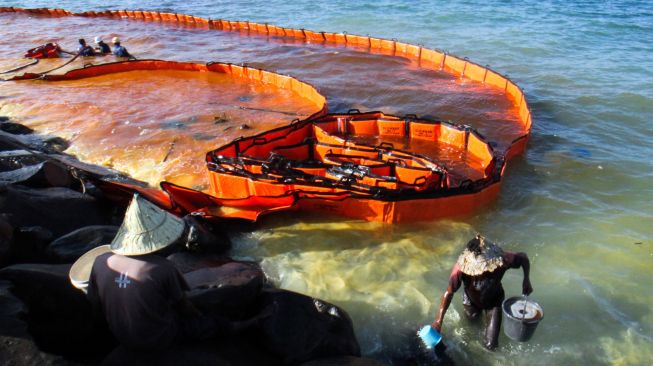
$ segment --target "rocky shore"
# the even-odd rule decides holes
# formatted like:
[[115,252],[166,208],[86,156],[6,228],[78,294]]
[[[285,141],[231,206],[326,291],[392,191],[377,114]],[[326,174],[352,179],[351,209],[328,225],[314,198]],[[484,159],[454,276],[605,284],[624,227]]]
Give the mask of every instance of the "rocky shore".
[[206,312],[215,312],[234,320],[250,318],[274,303],[273,312],[258,329],[240,337],[214,340],[181,346],[159,354],[135,355],[124,350],[104,325],[93,320],[91,308],[83,293],[71,285],[68,275],[72,263],[88,250],[110,242],[122,221],[126,207],[125,203],[114,200],[78,173],[82,172],[133,184],[141,184],[112,170],[83,163],[64,153],[69,144],[62,138],[43,136],[5,117],[0,117],[0,364],[5,365],[235,365],[293,365],[318,366],[341,365],[381,365],[376,361],[360,357],[360,349],[350,318],[344,309],[319,299],[276,288],[267,281],[265,274],[257,263],[233,261],[229,256],[230,244],[222,226],[209,225],[213,239],[190,251],[180,251],[168,257],[184,275],[191,288],[188,296],[196,306]]

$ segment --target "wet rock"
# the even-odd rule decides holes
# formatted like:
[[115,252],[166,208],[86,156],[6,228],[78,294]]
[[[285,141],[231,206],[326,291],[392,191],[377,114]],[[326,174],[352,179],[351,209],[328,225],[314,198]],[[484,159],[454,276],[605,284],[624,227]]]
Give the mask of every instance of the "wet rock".
[[327,358],[314,360],[301,364],[301,366],[383,366],[387,364],[385,364],[375,360],[367,358],[362,358],[350,356],[342,356],[344,357]]
[[172,262],[175,266],[182,274],[209,267],[216,267],[234,261],[227,257],[214,254],[204,255],[205,254],[193,253],[184,251],[172,254],[167,257],[168,260]]
[[80,228],[51,242],[45,251],[48,258],[60,263],[72,263],[85,253],[90,250],[101,245],[105,245],[111,243],[119,228],[118,226],[98,225]]
[[214,124],[221,124],[225,123],[230,122],[231,118],[224,113],[223,112],[222,116],[218,116],[214,117]]
[[198,253],[212,253],[219,254],[224,253],[231,248],[231,243],[229,238],[219,227],[212,225],[198,216],[190,215],[186,215],[184,220],[188,228],[187,235],[185,239],[185,246],[190,251]]
[[49,230],[57,237],[64,235],[85,226],[108,224],[108,215],[100,204],[92,197],[70,189],[57,187],[36,189],[17,185],[6,186],[6,191],[0,194],[0,211],[8,214],[10,224],[17,226],[40,226]]
[[9,262],[9,258],[12,245],[13,241],[13,234],[14,228],[5,220],[3,216],[0,216],[0,268],[8,264]]
[[245,124],[241,124],[239,127],[240,130],[248,130],[252,128],[249,125]]
[[11,134],[18,135],[24,135],[31,134],[35,131],[34,130],[30,128],[20,124],[11,122],[6,122],[0,121],[0,130]]
[[250,317],[258,308],[258,299],[265,281],[265,276],[259,266],[255,263],[231,262],[218,267],[205,268],[183,274],[191,290],[188,294],[189,299],[200,309],[205,312],[215,312],[225,316],[239,318]]
[[7,267],[0,270],[0,280],[8,280],[14,285],[13,293],[24,303],[28,310],[27,324],[29,332],[41,350],[57,354],[73,360],[86,361],[97,359],[98,355],[105,355],[115,344],[105,327],[99,326],[92,316],[91,308],[83,293],[75,289],[69,282],[68,277],[69,265],[20,264]]
[[27,309],[23,302],[14,296],[9,290],[14,287],[10,281],[2,280],[0,283],[0,335],[5,336],[23,337],[28,336],[27,329],[27,324],[20,319],[26,315]]
[[50,152],[62,152],[66,150],[70,146],[69,142],[64,139],[60,137],[51,137],[46,139],[42,142],[42,146],[45,151]]
[[271,351],[279,355],[288,364],[296,364],[317,359],[344,356],[360,356],[360,347],[355,337],[351,319],[345,311],[332,304],[297,293],[276,289],[263,289],[264,305],[275,304],[275,313],[263,322],[262,332],[265,338],[265,346]]
[[73,181],[73,179],[67,168],[62,164],[52,161],[46,161],[36,165],[32,165],[13,170],[0,173],[0,185],[19,184],[36,188],[59,187],[70,187]]
[[48,244],[52,241],[54,237],[51,231],[40,226],[22,226],[24,227],[19,227],[14,230],[14,236],[10,250],[10,260],[13,262],[42,262],[46,260],[45,255],[45,250]]
[[0,116],[0,123],[5,122],[11,121],[9,120],[11,119],[7,116]]
[[0,336],[0,364],[8,366],[73,366],[79,364],[65,360],[63,357],[43,352],[38,348],[34,341],[30,338],[6,336]]
[[129,351],[123,346],[118,347],[105,358],[101,364],[103,366],[146,365],[156,366],[161,365],[218,366],[257,366],[261,365],[272,366],[281,366],[282,364],[278,357],[264,350],[258,345],[251,342],[251,338],[245,338],[241,336],[228,337],[230,338],[208,340],[200,342],[194,342],[180,345],[156,354],[137,354]]
[[45,157],[26,150],[18,150],[0,151],[0,171],[9,171],[18,169],[23,168],[30,165],[35,165],[40,163],[44,161]]

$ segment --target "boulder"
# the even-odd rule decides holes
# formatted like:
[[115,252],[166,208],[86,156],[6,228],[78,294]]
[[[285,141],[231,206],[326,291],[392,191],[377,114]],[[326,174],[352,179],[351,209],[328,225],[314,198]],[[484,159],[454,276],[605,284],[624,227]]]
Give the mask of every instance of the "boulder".
[[205,312],[213,312],[234,318],[244,318],[252,316],[258,309],[258,300],[266,277],[259,266],[254,263],[232,262],[216,267],[209,267],[183,274],[191,290],[188,296],[195,306]]
[[229,237],[221,230],[198,216],[190,215],[183,217],[188,229],[184,244],[189,251],[208,254],[211,253],[219,254],[227,252],[230,249],[231,245]]
[[51,242],[45,251],[48,258],[59,263],[72,263],[85,253],[92,249],[101,245],[110,244],[113,239],[116,235],[119,228],[118,226],[97,225],[95,226],[89,226],[78,229]]
[[38,146],[46,152],[51,153],[56,153],[65,151],[70,145],[68,141],[60,137],[56,136],[57,137],[51,137],[46,139],[41,142],[41,146]]
[[11,134],[18,135],[22,135],[31,134],[35,131],[34,130],[24,125],[12,122],[0,121],[0,130]]
[[362,358],[350,356],[341,356],[343,357],[326,358],[314,360],[301,364],[301,366],[385,366],[386,364],[380,362],[372,359],[366,358]]
[[19,184],[36,188],[59,187],[70,187],[74,181],[69,171],[63,164],[52,161],[45,161],[38,164],[26,166],[15,170],[0,172],[0,185]]
[[36,154],[27,150],[18,150],[0,151],[0,171],[8,171],[22,168],[30,165],[34,165],[38,164],[42,162],[47,158],[42,155]]
[[12,246],[13,238],[13,227],[5,220],[3,216],[0,216],[0,268],[6,265],[9,261],[10,251]]
[[69,265],[22,264],[6,267],[0,270],[0,280],[10,281],[13,285],[13,293],[24,303],[28,310],[27,324],[29,333],[34,339],[41,350],[63,356],[74,361],[85,362],[96,361],[116,345],[105,325],[95,321],[92,315],[92,310],[89,303],[82,292],[75,289],[69,282],[68,277]]
[[318,299],[289,291],[277,289],[263,289],[265,307],[274,304],[274,313],[263,321],[262,330],[265,347],[282,358],[286,364],[298,364],[311,360],[344,356],[360,356],[360,347],[355,336],[351,319],[345,311],[334,305]]
[[15,186],[7,186],[5,191],[0,196],[0,211],[9,214],[9,222],[14,226],[40,226],[49,230],[57,237],[64,235],[82,227],[93,225],[101,225],[108,222],[108,215],[95,198],[70,189],[57,187],[36,189],[17,185]]
[[10,250],[10,260],[15,263],[36,262],[42,262],[46,261],[45,250],[54,237],[51,231],[40,226],[23,226],[15,229]]
[[130,352],[123,346],[119,346],[105,358],[101,364],[103,366],[146,365],[151,365],[155,366],[164,365],[213,366],[257,366],[261,365],[272,366],[282,366],[283,364],[277,356],[268,352],[245,335],[230,337],[226,339],[213,339],[180,345],[156,354],[137,354]]
[[33,340],[29,338],[6,336],[0,336],[0,365],[13,366],[72,366],[80,364],[63,359],[63,357],[43,352],[39,349]]

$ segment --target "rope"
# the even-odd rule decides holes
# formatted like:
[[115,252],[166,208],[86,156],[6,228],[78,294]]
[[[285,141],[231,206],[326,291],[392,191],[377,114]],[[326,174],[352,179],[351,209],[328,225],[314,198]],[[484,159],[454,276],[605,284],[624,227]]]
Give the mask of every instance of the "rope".
[[78,53],[71,59],[65,63],[59,66],[47,71],[39,73],[36,73],[42,77],[49,73],[64,67],[71,63],[75,60],[81,55]]
[[6,74],[14,72],[30,66],[37,64],[39,61],[39,59],[31,59],[34,60],[30,63],[25,65],[19,66],[15,68],[5,71],[0,72],[0,74]]

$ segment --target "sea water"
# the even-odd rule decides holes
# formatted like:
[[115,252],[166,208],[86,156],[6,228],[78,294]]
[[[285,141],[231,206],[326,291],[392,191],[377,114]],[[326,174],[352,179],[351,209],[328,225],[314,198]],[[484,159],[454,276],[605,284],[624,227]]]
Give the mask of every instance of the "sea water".
[[[451,267],[465,242],[479,232],[510,250],[527,252],[531,259],[532,298],[547,309],[547,315],[530,342],[518,345],[502,335],[497,353],[484,352],[481,341],[483,327],[465,322],[458,292],[441,328],[451,356],[459,364],[533,365],[570,364],[646,365],[653,361],[653,286],[648,282],[653,275],[653,122],[653,4],[649,1],[585,1],[581,2],[511,1],[498,3],[483,1],[341,1],[320,2],[267,0],[235,1],[63,1],[55,5],[74,11],[126,8],[181,12],[207,17],[268,22],[283,26],[393,38],[445,50],[493,68],[509,76],[524,89],[533,113],[533,132],[526,154],[510,163],[498,202],[469,219],[390,226],[335,218],[279,216],[265,219],[257,231],[235,236],[235,255],[261,260],[266,271],[279,286],[316,296],[340,305],[351,314],[364,355],[397,365],[406,363],[406,336],[433,319]],[[176,58],[178,48],[208,47],[212,37],[196,44],[183,42],[192,30],[179,30],[177,40],[163,51],[165,58]],[[521,272],[510,271],[503,282],[508,297],[521,294]],[[427,106],[406,100],[385,103],[405,113],[425,114]],[[0,1],[1,6],[54,7],[50,1]],[[447,107],[444,94],[436,98],[449,117],[466,116],[463,108]],[[374,88],[377,80],[357,80],[355,73],[350,78],[351,87]],[[356,108],[346,98],[331,104],[339,109]],[[311,65],[308,51],[305,65],[329,72],[327,65]],[[363,107],[385,107],[362,99]],[[20,52],[35,45],[15,44]],[[138,44],[127,45],[131,53],[138,53]],[[89,39],[96,35],[79,30],[79,35]],[[158,42],[157,33],[151,33],[149,42]],[[2,28],[0,35],[17,31]],[[238,44],[224,45],[236,50]]]

